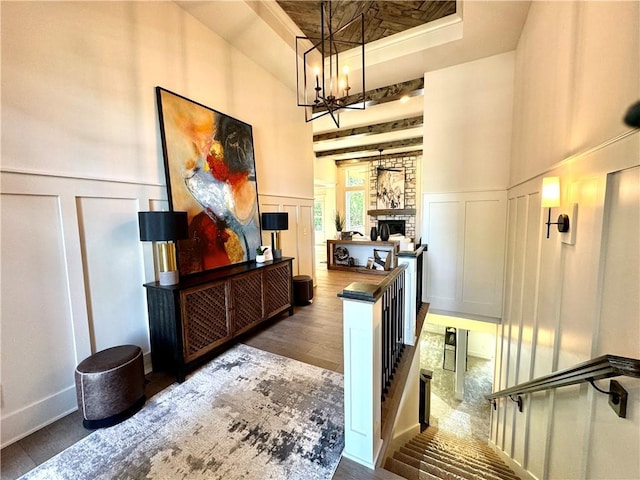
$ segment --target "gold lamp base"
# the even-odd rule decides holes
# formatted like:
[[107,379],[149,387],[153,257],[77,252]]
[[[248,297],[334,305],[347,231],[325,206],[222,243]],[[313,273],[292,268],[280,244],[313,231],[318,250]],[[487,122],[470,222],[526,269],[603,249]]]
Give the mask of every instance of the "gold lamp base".
[[159,285],[173,285],[179,283],[179,274],[177,270],[176,253],[175,244],[172,242],[164,242],[160,243],[157,243],[157,252],[159,279]]

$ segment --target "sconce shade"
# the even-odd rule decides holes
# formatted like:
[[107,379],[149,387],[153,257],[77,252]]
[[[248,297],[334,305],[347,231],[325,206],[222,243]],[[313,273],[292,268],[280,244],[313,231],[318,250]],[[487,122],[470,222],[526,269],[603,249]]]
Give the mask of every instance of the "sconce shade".
[[288,230],[288,212],[269,212],[267,213],[262,213],[262,230],[272,230],[277,231]]
[[640,128],[640,100],[629,107],[628,111],[626,113],[624,120],[627,125],[634,127]]
[[552,208],[560,206],[560,181],[559,177],[543,177],[542,194],[542,208]]
[[163,211],[150,211],[148,212],[138,212],[140,237],[140,241],[173,241],[188,238],[188,221],[187,212]]

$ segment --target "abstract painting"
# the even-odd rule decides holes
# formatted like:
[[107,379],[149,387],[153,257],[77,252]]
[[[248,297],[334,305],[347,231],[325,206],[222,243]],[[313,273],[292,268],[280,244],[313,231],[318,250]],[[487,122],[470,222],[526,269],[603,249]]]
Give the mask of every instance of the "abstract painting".
[[392,168],[388,168],[378,167],[377,172],[377,209],[404,209],[405,170],[404,167]]
[[156,87],[157,100],[170,208],[175,211],[188,211],[189,239],[178,241],[178,259],[180,275],[187,275],[228,265],[245,262],[254,258],[256,249],[261,243],[252,129],[250,125],[160,87]]

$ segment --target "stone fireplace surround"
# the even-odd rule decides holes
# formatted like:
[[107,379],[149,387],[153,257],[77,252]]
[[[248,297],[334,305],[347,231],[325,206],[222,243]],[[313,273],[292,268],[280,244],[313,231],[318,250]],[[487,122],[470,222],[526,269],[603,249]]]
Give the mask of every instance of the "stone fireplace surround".
[[[417,179],[416,170],[417,162],[421,161],[422,155],[406,155],[398,154],[392,155],[382,156],[380,160],[372,160],[369,166],[369,208],[368,213],[371,226],[376,226],[379,232],[380,220],[390,221],[397,220],[404,220],[405,224],[405,230],[404,235],[416,240],[416,191]],[[387,168],[394,168],[405,167],[405,188],[404,209],[398,210],[397,214],[390,210],[377,210],[377,167],[380,166]]]

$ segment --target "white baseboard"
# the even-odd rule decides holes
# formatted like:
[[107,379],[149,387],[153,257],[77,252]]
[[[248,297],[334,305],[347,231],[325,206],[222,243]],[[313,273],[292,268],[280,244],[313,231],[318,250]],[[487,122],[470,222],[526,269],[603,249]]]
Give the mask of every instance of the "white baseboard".
[[1,443],[0,447],[3,448],[15,442],[77,410],[77,405],[75,385],[69,387],[55,394],[40,400],[7,415],[2,417],[1,422],[2,431],[1,434]]
[[149,374],[153,371],[151,357],[151,352],[144,354],[143,355],[144,371],[146,376],[147,375]]

